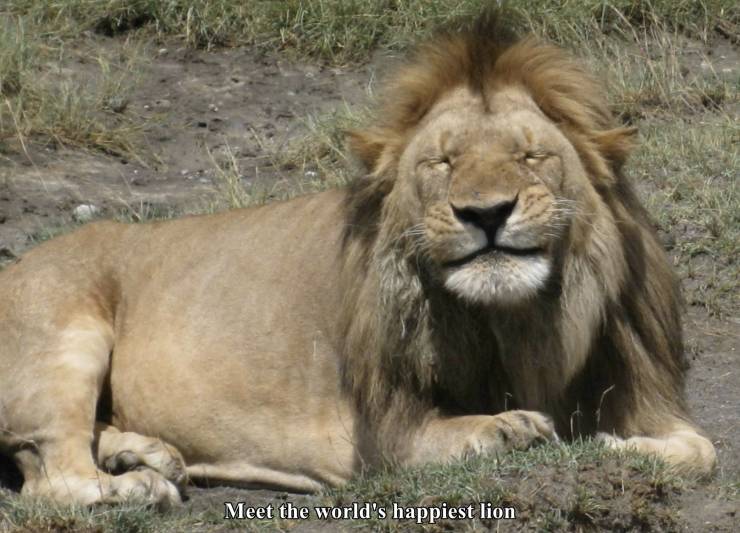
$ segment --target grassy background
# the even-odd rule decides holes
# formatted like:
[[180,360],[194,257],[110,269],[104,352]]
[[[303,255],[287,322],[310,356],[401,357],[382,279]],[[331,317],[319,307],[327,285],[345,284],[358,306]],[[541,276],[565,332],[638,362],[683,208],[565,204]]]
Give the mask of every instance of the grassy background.
[[[160,35],[177,35],[193,46],[209,47],[216,45],[255,44],[273,47],[294,48],[301,53],[337,61],[362,58],[370,51],[380,46],[402,47],[438,26],[478,12],[494,3],[486,0],[455,0],[447,2],[424,0],[289,0],[281,1],[189,0],[7,0],[5,12],[41,26],[46,35],[69,36],[87,30],[112,34],[144,27]],[[557,41],[570,42],[599,34],[630,32],[633,27],[648,28],[655,25],[683,31],[704,39],[721,23],[731,29],[740,19],[737,3],[731,0],[510,0],[505,3],[516,16],[516,23],[523,28],[536,28]]]
[[[21,152],[40,141],[151,161],[155,156],[145,145],[150,120],[126,110],[143,67],[158,44],[174,40],[196,48],[249,45],[280,51],[289,58],[340,66],[367,60],[372,54],[405,49],[410,43],[491,3],[480,0],[439,1],[421,0],[295,0],[279,1],[195,0],[7,0],[0,5],[0,155]],[[683,279],[688,302],[721,317],[740,310],[740,198],[738,194],[740,130],[738,126],[738,70],[728,74],[705,68],[686,49],[710,50],[714,42],[739,42],[740,10],[735,0],[565,0],[510,0],[512,24],[555,41],[573,50],[606,80],[612,106],[620,118],[641,128],[641,145],[628,166]],[[676,477],[657,462],[616,456],[592,443],[577,443],[567,446],[551,445],[507,456],[498,462],[488,457],[447,466],[378,474],[318,497],[316,501],[339,506],[352,501],[404,502],[412,505],[431,495],[434,501],[515,503],[533,527],[551,530],[616,526],[606,518],[610,509],[626,528],[674,528],[677,520],[671,507],[680,488],[694,482]],[[207,530],[224,525],[220,514],[174,512],[163,516],[138,507],[82,509],[61,508],[17,498],[0,501],[0,531],[142,531]],[[350,172],[341,132],[368,119],[369,110],[346,107],[327,115],[306,117],[307,135],[285,150],[268,155],[276,168],[316,171],[320,179],[278,192],[279,197],[343,184]],[[213,162],[224,205],[240,207],[270,200],[276,192],[244,188],[237,157],[203,154]],[[544,502],[518,488],[531,477],[535,482],[550,479],[568,480],[558,501]],[[79,49],[78,37],[83,31],[113,36],[121,43],[115,52]],[[609,472],[631,495],[619,509],[603,482],[593,482],[593,468]],[[120,214],[123,219],[137,221],[172,216],[169,212],[131,211]],[[722,497],[738,499],[739,484],[724,481],[713,488]],[[250,524],[250,528],[290,528],[296,524]],[[364,525],[393,530],[398,524],[374,523]],[[42,240],[60,231],[55,228],[35,237]],[[81,59],[84,67],[64,68]]]

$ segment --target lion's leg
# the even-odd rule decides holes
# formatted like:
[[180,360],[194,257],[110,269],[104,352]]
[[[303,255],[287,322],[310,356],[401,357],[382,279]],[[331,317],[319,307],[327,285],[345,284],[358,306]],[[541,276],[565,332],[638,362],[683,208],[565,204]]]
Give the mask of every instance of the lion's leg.
[[407,462],[413,464],[432,462],[443,462],[458,458],[485,453],[502,454],[515,449],[525,449],[536,443],[557,438],[552,420],[542,413],[532,411],[514,410],[491,416],[477,415],[450,417],[434,417],[427,421],[414,438]]
[[67,320],[63,329],[56,329],[52,321],[35,330],[34,343],[16,359],[23,373],[15,383],[9,380],[3,393],[8,415],[8,430],[14,434],[14,457],[24,477],[23,494],[46,497],[65,503],[89,504],[99,502],[115,502],[129,499],[166,506],[181,501],[177,488],[160,474],[152,470],[135,471],[113,476],[101,471],[95,463],[92,451],[94,421],[97,401],[108,367],[113,335],[110,326],[103,320],[89,317]]
[[22,491],[23,495],[46,497],[65,504],[76,504],[87,505],[97,503],[109,503],[132,501],[156,505],[163,508],[167,508],[181,501],[178,489],[157,472],[147,469],[129,472],[116,476],[110,475],[98,469],[92,459],[90,448],[91,439],[86,435],[68,436],[60,442],[41,442],[30,448],[16,454],[16,459],[25,479]]
[[716,463],[716,452],[712,443],[689,425],[684,423],[676,423],[669,432],[656,436],[634,436],[625,439],[604,433],[599,434],[598,438],[608,446],[614,449],[632,449],[642,453],[653,454],[659,456],[669,464],[683,471],[700,475],[706,475],[712,472]]
[[122,432],[109,424],[96,423],[97,447],[96,454],[98,464],[109,472],[116,473],[138,469],[145,467],[160,473],[168,480],[181,488],[186,484],[187,478],[184,459],[177,449],[159,439],[146,436],[131,432]]

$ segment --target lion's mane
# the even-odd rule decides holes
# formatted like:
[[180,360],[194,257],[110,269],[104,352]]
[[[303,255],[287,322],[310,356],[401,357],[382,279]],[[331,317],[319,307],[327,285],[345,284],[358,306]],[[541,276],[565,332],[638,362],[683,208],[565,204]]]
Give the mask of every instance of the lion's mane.
[[[542,409],[553,415],[560,435],[571,436],[603,431],[619,434],[654,433],[667,424],[666,411],[679,420],[685,417],[682,395],[684,370],[678,285],[647,216],[621,170],[631,146],[632,129],[618,126],[607,105],[604,88],[564,51],[530,38],[518,42],[500,30],[500,24],[489,18],[470,31],[440,35],[420,49],[409,63],[401,67],[384,96],[377,125],[351,133],[351,147],[369,172],[352,185],[347,203],[344,242],[344,383],[373,438],[374,448],[365,452],[398,457],[403,455],[404,434],[432,408],[451,414],[490,414],[513,408]],[[400,156],[422,118],[445,93],[461,85],[483,94],[512,86],[524,89],[574,146],[596,190],[616,223],[620,246],[614,249],[585,241],[574,226],[561,272],[533,306],[484,308],[461,301],[432,280],[409,229],[408,207],[390,200]]]

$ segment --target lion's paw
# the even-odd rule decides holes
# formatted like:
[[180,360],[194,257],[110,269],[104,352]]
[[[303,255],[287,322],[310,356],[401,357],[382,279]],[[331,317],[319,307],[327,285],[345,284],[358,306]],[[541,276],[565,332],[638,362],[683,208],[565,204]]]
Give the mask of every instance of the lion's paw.
[[87,506],[102,503],[117,503],[130,502],[151,505],[163,510],[182,502],[178,488],[158,473],[148,468],[113,476],[101,471],[95,471],[83,474],[57,472],[40,479],[25,483],[21,492],[26,496],[45,497],[66,504],[74,504]]
[[621,438],[611,434],[603,432],[600,432],[595,435],[595,440],[603,444],[605,448],[611,449],[615,450],[624,449],[626,445],[626,441]]
[[513,450],[523,450],[539,443],[558,439],[552,419],[548,416],[540,412],[519,410],[513,410],[504,412],[494,416],[474,433],[469,442],[468,451],[476,454],[486,452],[503,453]]
[[108,503],[130,502],[154,505],[159,509],[166,510],[182,502],[180,493],[177,487],[158,473],[149,469],[142,469],[111,477],[108,489],[103,496],[102,501]]
[[147,468],[157,472],[179,487],[183,487],[187,481],[185,462],[179,451],[174,447],[158,439],[141,435],[131,432],[109,432],[101,436],[101,442],[99,454],[99,464],[109,472],[120,473],[138,469]]

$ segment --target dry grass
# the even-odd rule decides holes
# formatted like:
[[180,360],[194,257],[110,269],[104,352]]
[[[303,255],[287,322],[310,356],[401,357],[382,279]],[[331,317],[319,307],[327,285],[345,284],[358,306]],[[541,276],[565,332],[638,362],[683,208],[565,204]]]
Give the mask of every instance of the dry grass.
[[[175,35],[190,45],[205,47],[251,43],[271,49],[278,48],[339,63],[366,58],[374,48],[403,48],[441,26],[447,26],[490,5],[486,0],[458,0],[452,3],[421,0],[291,0],[283,2],[236,2],[232,0],[165,0],[159,3],[145,0],[8,0],[0,10],[0,94],[3,100],[0,118],[0,145],[23,144],[30,138],[52,139],[55,143],[130,155],[139,153],[146,120],[125,112],[127,99],[137,74],[135,46],[128,47],[132,58],[95,58],[101,64],[92,84],[89,79],[46,74],[68,61],[64,43],[86,32],[109,35],[127,32],[131,42]],[[577,50],[588,50],[600,63],[612,66],[615,107],[628,119],[640,114],[645,107],[717,106],[737,95],[724,79],[707,77],[686,81],[680,60],[682,48],[677,36],[690,35],[705,42],[720,24],[725,33],[738,33],[740,10],[732,0],[651,0],[579,0],[574,2],[510,0],[507,4],[512,25],[547,37]]]
[[6,150],[19,149],[26,151],[29,142],[42,142],[52,147],[70,147],[96,150],[115,155],[126,155],[143,161],[139,155],[144,151],[140,141],[147,126],[142,120],[126,111],[129,97],[136,84],[144,57],[141,47],[136,41],[127,40],[114,51],[73,51],[64,42],[48,41],[40,36],[42,29],[26,19],[0,16],[0,26],[5,30],[0,36],[0,123],[0,144]]
[[307,174],[321,178],[326,187],[334,187],[346,184],[356,170],[352,156],[346,151],[345,140],[346,131],[369,120],[370,116],[369,110],[365,108],[355,109],[345,103],[345,105],[325,115],[310,115],[302,121],[306,133],[303,137],[293,142],[286,148],[275,155],[275,165],[287,170],[298,169],[304,176]]
[[740,288],[740,265],[737,259],[740,255],[740,193],[738,186],[740,163],[737,122],[729,114],[707,113],[698,117],[645,124],[642,131],[643,146],[636,155],[632,166],[635,179],[641,186],[647,207],[666,238],[666,244],[672,249],[676,268],[684,280],[685,295],[688,303],[703,306],[716,315],[732,314],[740,302],[737,295]]
[[[226,44],[251,43],[293,49],[302,54],[314,55],[337,62],[365,57],[367,52],[379,46],[400,48],[440,25],[445,25],[492,5],[488,0],[457,0],[453,2],[431,2],[427,0],[288,0],[277,2],[218,0],[164,0],[156,2],[144,0],[8,0],[5,12],[27,17],[45,26],[48,32],[63,36],[77,34],[81,29],[110,34],[141,28],[163,35],[177,35],[193,46],[207,47]],[[721,21],[732,32],[740,18],[736,2],[729,0],[584,0],[565,2],[557,0],[510,0],[506,3],[520,28],[540,30],[557,41],[566,42],[599,34],[624,32],[626,27],[636,26],[649,28],[656,23],[705,39]]]

